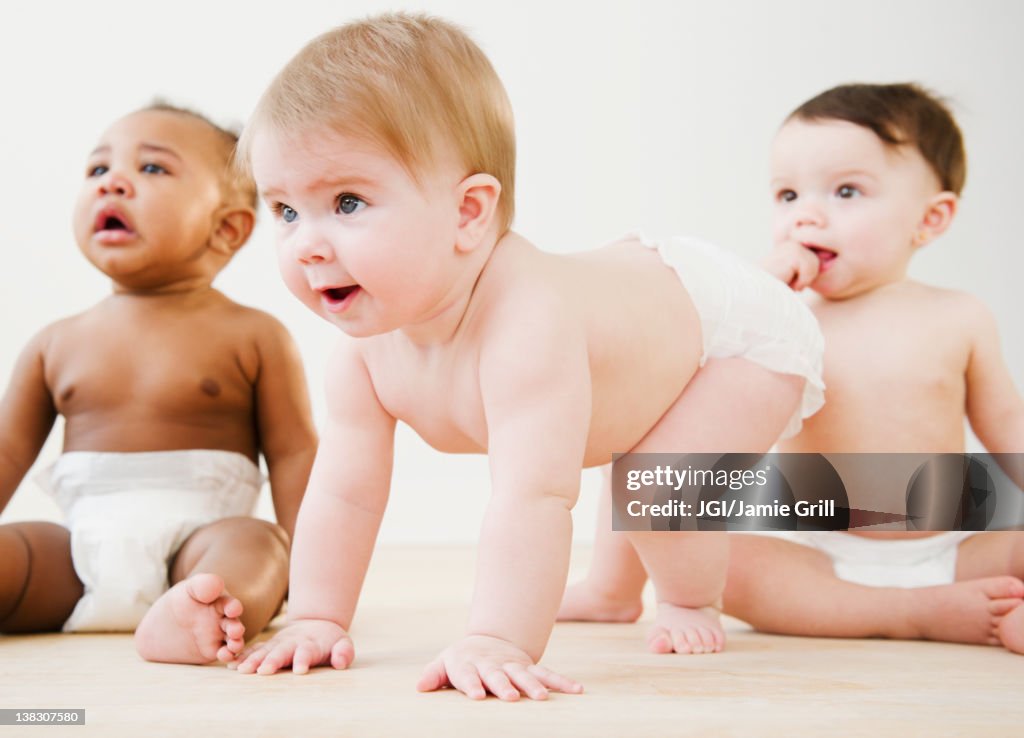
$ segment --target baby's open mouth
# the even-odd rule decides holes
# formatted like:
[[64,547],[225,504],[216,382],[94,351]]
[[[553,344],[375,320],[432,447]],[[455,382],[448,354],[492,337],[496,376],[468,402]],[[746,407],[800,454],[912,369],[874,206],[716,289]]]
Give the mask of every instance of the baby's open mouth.
[[98,213],[94,222],[94,232],[117,232],[132,233],[133,230],[124,216],[117,212],[110,209],[105,209]]
[[352,292],[358,289],[358,285],[353,284],[348,286],[328,288],[322,290],[322,294],[330,300],[336,302],[340,302],[347,298]]

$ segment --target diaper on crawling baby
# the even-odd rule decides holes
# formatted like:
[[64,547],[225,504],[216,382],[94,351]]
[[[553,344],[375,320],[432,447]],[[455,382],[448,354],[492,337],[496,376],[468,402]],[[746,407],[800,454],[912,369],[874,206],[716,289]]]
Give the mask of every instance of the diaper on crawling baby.
[[68,452],[36,479],[62,509],[71,535],[71,551],[74,568],[86,591],[62,629],[66,631],[131,631],[168,586],[168,565],[183,543],[196,529],[222,518],[252,515],[263,479],[256,465],[242,454],[218,450],[187,450],[132,453]]
[[630,235],[646,246],[657,250],[663,261],[677,273],[700,317],[703,347],[702,366],[708,358],[744,358],[775,372],[800,376],[806,380],[801,404],[789,421],[781,437],[794,436],[801,428],[803,418],[813,415],[824,403],[823,361],[824,339],[817,321],[810,309],[781,281],[726,250],[691,237],[676,237],[660,241],[648,239],[636,232]]

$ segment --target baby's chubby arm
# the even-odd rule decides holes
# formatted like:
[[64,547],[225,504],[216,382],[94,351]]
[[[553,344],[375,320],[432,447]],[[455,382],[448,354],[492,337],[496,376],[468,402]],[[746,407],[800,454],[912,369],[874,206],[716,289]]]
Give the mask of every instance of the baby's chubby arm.
[[[973,340],[965,376],[967,394],[966,409],[972,428],[979,439],[990,453],[1024,454],[1024,401],[1016,388],[1002,355],[996,321],[987,307],[973,296],[961,295],[963,306],[961,311]],[[1024,470],[1018,462],[1016,468],[1004,469],[1018,486],[1024,487]]]
[[316,451],[317,438],[311,415],[309,399],[302,362],[291,336],[280,322],[268,315],[259,313],[258,347],[260,362],[255,390],[257,418],[261,450],[266,459],[277,521],[286,531],[290,538],[294,536],[296,519]]
[[772,252],[761,261],[761,267],[788,285],[795,291],[799,291],[809,286],[818,275],[820,264],[818,257],[810,250],[795,241],[784,241],[773,248]]
[[388,498],[392,466],[395,422],[378,400],[362,356],[350,339],[342,338],[328,363],[326,389],[328,415],[298,518],[290,571],[289,625],[269,641],[246,649],[233,664],[242,673],[272,674],[291,663],[294,673],[305,673],[312,666],[329,663],[336,668],[346,668],[355,656],[348,632]]
[[449,684],[475,699],[482,699],[488,691],[504,700],[517,700],[521,692],[534,699],[545,699],[549,689],[579,693],[581,685],[537,665],[551,632],[566,581],[572,534],[571,510],[577,498],[591,414],[591,385],[584,322],[567,314],[565,306],[533,295],[511,303],[505,315],[495,316],[480,351],[480,385],[487,424],[492,493],[481,531],[476,582],[467,637],[441,654],[425,671],[417,688],[426,692]]
[[7,389],[0,401],[0,512],[4,509],[39,453],[55,421],[57,413],[45,376],[44,363],[44,348],[53,327],[34,335],[17,360]]

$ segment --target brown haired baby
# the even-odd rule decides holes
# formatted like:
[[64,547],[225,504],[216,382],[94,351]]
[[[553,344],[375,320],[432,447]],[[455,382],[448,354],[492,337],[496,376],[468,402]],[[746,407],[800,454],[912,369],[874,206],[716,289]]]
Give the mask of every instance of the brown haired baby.
[[[973,295],[918,283],[907,277],[908,263],[918,250],[945,232],[954,217],[967,171],[961,131],[947,108],[929,92],[914,84],[855,84],[829,89],[798,107],[779,130],[772,149],[771,186],[775,203],[774,250],[765,265],[795,289],[813,289],[812,307],[826,337],[827,405],[780,449],[798,452],[964,452],[964,411],[976,435],[990,453],[1024,453],[1024,403],[1002,358],[995,319]],[[947,532],[801,533],[789,540],[736,535],[725,602],[727,610],[763,630],[806,635],[913,638],[999,645],[1024,654],[1024,532]],[[1019,468],[1007,470],[1018,485],[1024,484]]]
[[[577,692],[580,685],[537,664],[551,632],[566,578],[571,538],[571,515],[583,467],[610,463],[613,452],[764,450],[821,404],[821,336],[811,314],[782,283],[718,249],[682,238],[656,243],[632,235],[595,251],[564,256],[545,253],[511,230],[514,148],[512,116],[503,87],[482,51],[457,28],[426,16],[387,15],[344,26],[315,39],[290,62],[265,92],[242,139],[259,190],[277,219],[280,269],[287,285],[311,310],[342,330],[327,373],[328,419],[297,525],[288,626],[271,640],[241,654],[238,671],[269,674],[289,665],[299,674],[320,663],[344,669],[355,654],[348,631],[388,497],[395,423],[401,419],[438,450],[489,454],[493,489],[481,536],[476,588],[466,635],[426,668],[418,688],[431,691],[450,684],[473,698],[543,699],[550,689]],[[653,579],[661,602],[648,645],[656,652],[713,652],[724,643],[717,611],[727,564],[726,535],[647,533],[630,536]]]
[[[0,405],[0,508],[4,507],[40,451],[59,413],[65,418],[64,452],[43,481],[66,515],[67,527],[38,521],[0,525],[0,633],[136,630],[137,651],[148,660],[191,663],[230,659],[243,648],[243,636],[261,631],[281,604],[286,589],[289,540],[316,446],[301,361],[285,328],[268,314],[233,303],[210,284],[247,240],[254,224],[255,187],[230,166],[237,138],[194,112],[158,104],[116,120],[89,155],[73,218],[76,240],[85,257],[112,280],[113,293],[90,309],[42,329],[22,352]],[[256,464],[262,452],[267,462],[279,526],[250,517],[263,480]]]

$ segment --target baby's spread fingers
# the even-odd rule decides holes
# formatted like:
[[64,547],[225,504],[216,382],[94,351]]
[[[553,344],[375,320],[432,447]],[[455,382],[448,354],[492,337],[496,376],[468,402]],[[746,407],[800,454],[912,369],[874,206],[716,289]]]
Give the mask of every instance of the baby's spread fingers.
[[314,645],[310,643],[303,643],[296,648],[292,660],[292,670],[294,674],[306,674],[312,666],[318,665],[319,655],[318,651]]
[[581,693],[584,687],[578,682],[572,679],[556,673],[545,667],[540,665],[532,665],[526,668],[534,676],[548,689],[565,693]]
[[548,696],[548,691],[536,676],[529,672],[524,664],[514,663],[509,663],[504,666],[506,673],[513,684],[519,691],[531,699],[536,700],[545,700]]
[[236,662],[236,669],[238,673],[247,674],[255,673],[257,669],[262,662],[269,649],[265,642],[254,648],[251,647],[240,655]]
[[495,667],[481,674],[483,683],[489,692],[504,701],[517,701],[520,697],[520,691],[514,687],[508,676],[502,669]]
[[290,643],[282,643],[274,647],[264,659],[257,669],[257,673],[261,675],[270,675],[275,673],[285,666],[290,665],[294,654],[295,644]]
[[467,663],[459,666],[454,669],[446,669],[449,681],[452,686],[462,692],[471,699],[480,700],[486,698],[486,692],[476,669],[473,665]]

